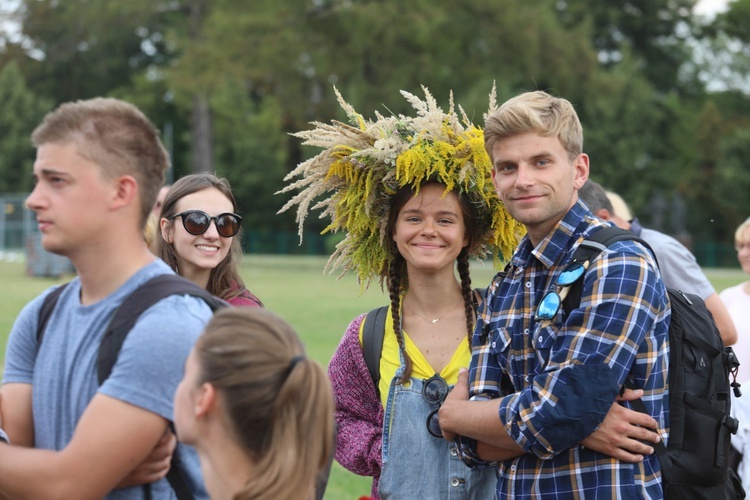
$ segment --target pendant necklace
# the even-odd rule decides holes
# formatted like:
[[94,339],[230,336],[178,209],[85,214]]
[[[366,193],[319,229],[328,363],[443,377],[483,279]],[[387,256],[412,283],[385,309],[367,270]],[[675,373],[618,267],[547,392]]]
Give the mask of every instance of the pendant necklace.
[[442,315],[437,318],[430,319],[426,317],[418,312],[410,308],[408,308],[410,311],[427,321],[433,324],[437,323],[446,316],[446,315],[457,307],[461,301],[459,301],[453,306],[442,314]]

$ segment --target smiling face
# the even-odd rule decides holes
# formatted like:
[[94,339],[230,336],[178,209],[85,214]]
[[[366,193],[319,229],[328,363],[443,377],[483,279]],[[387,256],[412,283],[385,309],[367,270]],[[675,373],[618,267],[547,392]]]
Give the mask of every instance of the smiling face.
[[443,197],[444,186],[437,184],[428,184],[421,187],[418,195],[409,199],[399,212],[396,222],[393,237],[399,252],[404,258],[409,268],[430,271],[436,271],[448,268],[452,271],[455,262],[462,248],[468,245],[469,239],[467,235],[461,208],[456,193],[450,192]]
[[534,245],[539,243],[565,215],[577,200],[577,190],[581,188],[587,179],[589,170],[587,154],[580,154],[572,162],[568,154],[557,137],[543,136],[530,131],[506,138],[495,143],[492,148],[493,169],[492,174],[494,184],[498,195],[511,215],[526,226],[530,239]]
[[[212,220],[206,232],[200,235],[192,235],[184,228],[181,217],[177,217],[170,221],[166,219],[161,220],[162,236],[166,242],[172,244],[177,258],[177,266],[179,274],[205,287],[211,271],[226,258],[230,250],[233,238],[220,236],[217,230],[215,221]],[[210,187],[205,189],[189,194],[178,200],[175,206],[175,213],[179,213],[189,210],[200,210],[211,216],[215,216],[228,212],[234,212],[233,204],[222,192],[215,188]]]

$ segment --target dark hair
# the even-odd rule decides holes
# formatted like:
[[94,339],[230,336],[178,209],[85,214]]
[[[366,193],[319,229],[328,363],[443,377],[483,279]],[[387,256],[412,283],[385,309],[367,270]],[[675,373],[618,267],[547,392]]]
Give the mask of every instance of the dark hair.
[[[177,202],[186,196],[210,188],[215,188],[225,195],[232,204],[233,211],[237,212],[237,205],[229,184],[227,180],[208,173],[200,173],[188,175],[177,180],[167,193],[161,209],[160,219],[169,219],[176,214]],[[230,299],[244,292],[245,286],[238,272],[238,264],[242,254],[241,243],[241,231],[234,236],[228,253],[224,260],[211,270],[206,288],[208,292],[225,300]],[[179,273],[177,256],[173,244],[165,241],[163,237],[157,237],[155,248],[155,254],[164,260],[175,272]],[[171,230],[174,224],[174,219],[167,221],[167,230]]]
[[578,192],[578,196],[586,205],[592,213],[595,213],[602,209],[606,209],[610,214],[614,214],[614,209],[610,199],[607,195],[606,190],[598,183],[590,179],[586,181],[586,182]]
[[[387,281],[394,331],[401,351],[405,361],[405,368],[399,383],[405,383],[411,376],[413,365],[412,361],[405,349],[405,342],[401,328],[400,309],[400,297],[402,292],[408,289],[408,283],[405,261],[392,237],[394,233],[400,211],[410,199],[417,195],[416,191],[409,186],[404,186],[392,198],[386,230],[386,243],[388,252],[391,257],[388,273]],[[457,268],[461,283],[461,290],[464,301],[466,316],[467,340],[470,344],[475,321],[475,313],[469,269],[469,253],[480,243],[482,236],[481,230],[477,222],[477,215],[470,202],[456,191],[451,191],[457,197],[461,211],[468,243],[461,251],[457,258]],[[434,184],[445,187],[442,183],[435,181],[428,181],[420,185],[420,189],[427,185]]]
[[200,375],[199,384],[209,383],[223,396],[219,400],[226,413],[230,431],[255,465],[252,476],[235,498],[244,499],[277,498],[311,498],[318,472],[327,464],[334,442],[334,403],[331,386],[326,373],[320,365],[306,357],[302,343],[293,328],[281,318],[266,310],[258,308],[225,308],[216,313],[195,345]]

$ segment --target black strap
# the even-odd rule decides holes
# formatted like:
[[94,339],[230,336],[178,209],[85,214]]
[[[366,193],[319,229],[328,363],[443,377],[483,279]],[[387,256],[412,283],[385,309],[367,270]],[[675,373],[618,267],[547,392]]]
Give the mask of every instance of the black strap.
[[108,377],[119,355],[120,350],[128,334],[142,313],[157,302],[171,295],[189,295],[202,298],[214,311],[229,304],[212,295],[203,288],[180,276],[172,274],[162,274],[151,279],[139,287],[125,299],[115,312],[107,327],[99,348],[97,363],[97,372],[99,384],[103,383]]
[[388,306],[381,306],[369,312],[364,319],[363,334],[363,352],[366,364],[372,380],[379,395],[380,366],[385,330],[385,324]]
[[49,293],[45,298],[39,312],[36,336],[37,340],[37,353],[43,339],[48,322],[54,309],[55,308],[60,296],[69,283],[66,283],[61,285]]
[[[655,255],[649,244],[633,233],[615,226],[603,226],[590,235],[580,243],[573,255],[571,260],[583,263],[592,261],[599,253],[617,241],[629,240],[638,242],[647,247],[656,260]],[[569,287],[568,293],[562,304],[565,314],[569,315],[572,310],[579,307],[582,294],[583,280],[579,279]]]
[[[115,312],[102,339],[98,352],[97,367],[97,374],[100,385],[109,377],[116,362],[125,339],[139,317],[144,311],[162,299],[175,294],[196,296],[203,299],[214,311],[229,304],[207,292],[205,289],[178,275],[164,274],[153,278],[139,287],[125,299]],[[172,456],[170,468],[166,477],[179,500],[190,500],[194,498],[186,479],[176,449]],[[170,421],[170,427],[174,433],[174,426]]]
[[[97,378],[100,385],[108,378],[117,360],[121,348],[128,334],[142,313],[160,300],[174,294],[195,296],[204,300],[214,311],[230,304],[210,294],[207,290],[180,276],[171,274],[155,276],[132,292],[115,311],[106,329],[99,347],[97,362]],[[183,472],[178,455],[175,451],[172,456],[171,464],[167,479],[179,500],[190,500],[194,498]],[[45,297],[39,313],[37,332],[37,350],[41,344],[47,324],[62,292],[68,284],[63,284]],[[150,485],[143,485],[147,499],[151,497]],[[174,427],[170,421],[170,427],[174,433]]]

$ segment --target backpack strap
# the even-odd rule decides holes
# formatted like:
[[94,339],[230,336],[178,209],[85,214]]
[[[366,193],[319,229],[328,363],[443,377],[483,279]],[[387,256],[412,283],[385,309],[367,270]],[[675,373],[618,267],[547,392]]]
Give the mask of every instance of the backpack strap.
[[66,283],[61,285],[49,293],[45,298],[39,312],[36,335],[37,343],[37,353],[38,351],[44,336],[47,324],[58,301],[60,296],[69,283]]
[[100,385],[108,378],[128,334],[142,313],[157,302],[171,295],[189,295],[203,299],[214,311],[220,308],[228,306],[226,302],[210,294],[207,290],[180,276],[172,274],[162,274],[151,279],[140,286],[128,296],[116,310],[105,331],[100,344],[97,361],[97,371],[98,381]]
[[[592,261],[597,255],[617,241],[629,240],[638,242],[647,247],[655,259],[655,255],[649,244],[633,233],[613,225],[603,227],[597,230],[581,242],[576,250],[573,254],[571,260],[583,263]],[[579,307],[582,294],[583,280],[579,279],[569,287],[569,291],[563,302],[562,306],[566,316],[570,314],[570,311]]]
[[382,353],[383,343],[385,332],[385,324],[388,306],[381,306],[369,312],[365,317],[363,329],[363,352],[366,364],[372,380],[379,395],[380,366],[380,360]]
[[[226,302],[210,294],[207,290],[180,276],[172,274],[164,274],[155,277],[143,284],[131,293],[116,310],[106,329],[99,347],[97,362],[97,377],[100,385],[108,378],[128,334],[141,314],[147,309],[162,299],[174,294],[189,295],[201,298],[215,311],[220,308],[228,306]],[[167,479],[179,500],[192,500],[194,497],[183,474],[183,469],[178,455],[175,450],[172,457]],[[170,430],[175,433],[174,424],[170,422]]]

